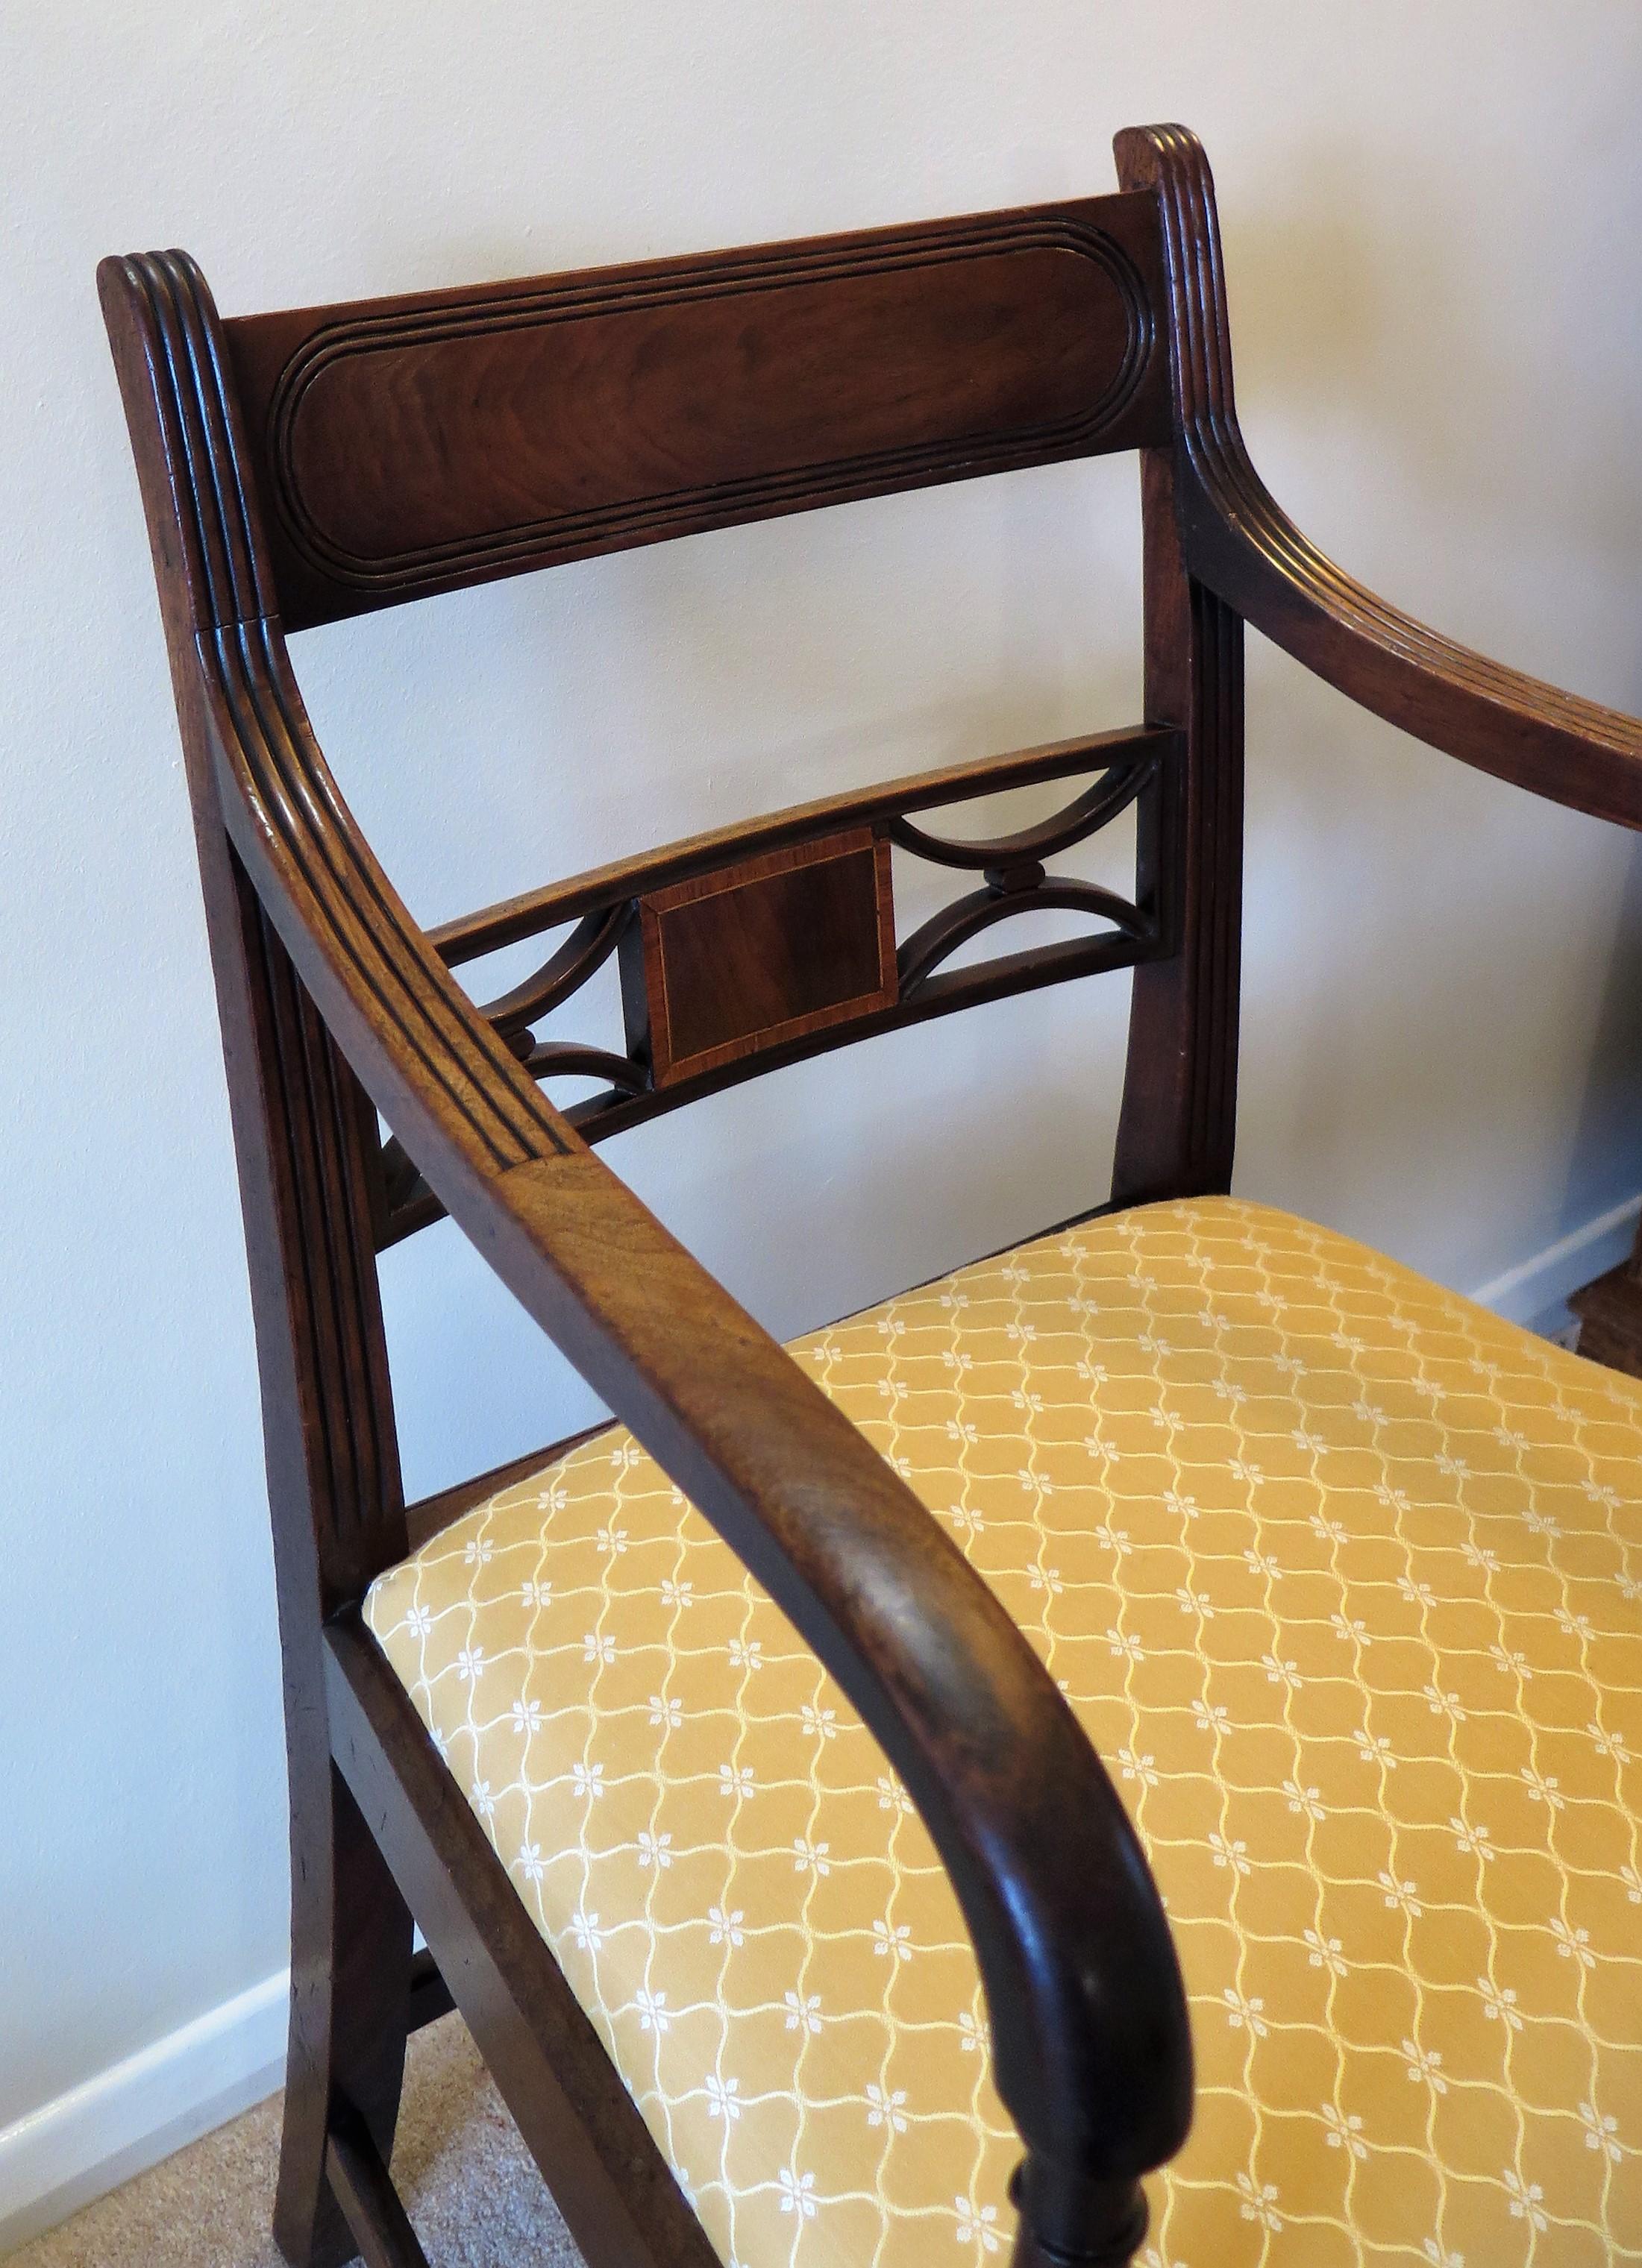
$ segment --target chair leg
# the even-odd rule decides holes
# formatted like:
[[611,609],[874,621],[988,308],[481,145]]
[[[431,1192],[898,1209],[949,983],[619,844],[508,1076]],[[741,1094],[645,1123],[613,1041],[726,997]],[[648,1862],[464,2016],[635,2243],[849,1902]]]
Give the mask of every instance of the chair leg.
[[339,2119],[361,2124],[381,2168],[389,2162],[399,2103],[410,2011],[412,1928],[410,1917],[371,1834],[334,1764],[328,1760],[307,1792],[292,1786],[292,1955],[290,2040],[281,2155],[274,2220],[275,2242],[292,2268],[343,2268],[359,2250],[326,2172],[328,2145]]

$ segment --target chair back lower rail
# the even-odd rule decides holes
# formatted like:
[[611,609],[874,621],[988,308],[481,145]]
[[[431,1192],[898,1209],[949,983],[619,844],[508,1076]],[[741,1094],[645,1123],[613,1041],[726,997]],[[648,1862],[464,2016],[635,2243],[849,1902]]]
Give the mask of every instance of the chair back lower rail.
[[[543,1081],[594,1081],[595,1092],[565,1107],[566,1118],[591,1142],[771,1068],[864,1037],[1075,976],[1128,967],[1175,950],[1165,920],[1169,898],[1154,883],[1130,900],[1088,881],[1051,875],[1043,862],[1085,841],[1130,807],[1177,796],[1184,736],[1165,728],[1142,727],[1036,747],[825,799],[618,863],[446,925],[431,935],[446,964],[455,967],[538,934],[569,931],[536,969],[481,1010],[529,1071]],[[954,840],[913,823],[911,815],[1021,786],[1086,773],[1093,781],[1053,816],[1009,836]],[[586,986],[613,954],[619,958],[625,1025],[625,1049],[536,1035],[532,1028]],[[897,942],[891,850],[980,882]],[[1055,909],[1088,916],[1090,932],[949,968],[960,948],[998,924]],[[385,1145],[383,1243],[397,1242],[443,1211],[399,1144]]]

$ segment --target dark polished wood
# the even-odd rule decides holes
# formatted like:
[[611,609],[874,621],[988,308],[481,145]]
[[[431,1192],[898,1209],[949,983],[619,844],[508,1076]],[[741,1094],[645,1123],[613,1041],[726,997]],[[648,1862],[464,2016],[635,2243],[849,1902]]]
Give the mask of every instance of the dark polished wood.
[[1126,130],[1115,138],[1121,180],[1158,197],[1170,306],[1162,328],[1169,342],[1176,401],[1175,501],[1186,568],[1202,585],[1320,676],[1405,731],[1474,766],[1571,806],[1633,827],[1642,826],[1642,723],[1620,712],[1553,688],[1468,650],[1399,610],[1339,569],[1303,536],[1253,468],[1234,409],[1222,256],[1210,167],[1196,137],[1178,125]]
[[332,2102],[328,2138],[326,2169],[329,2183],[341,2206],[366,2268],[429,2268],[428,2262],[368,2130],[344,2096]]
[[[1140,2176],[1180,2146],[1193,2096],[1185,1994],[1162,1906],[1121,1802],[1067,1705],[995,1595],[861,1434],[603,1165],[588,1139],[827,1047],[1079,974],[1136,971],[1113,1197],[1122,1203],[1226,1188],[1234,1133],[1245,615],[1352,696],[1468,761],[1579,806],[1642,824],[1642,726],[1469,656],[1372,599],[1304,544],[1253,475],[1236,431],[1211,180],[1193,137],[1164,127],[1119,136],[1122,195],[1070,205],[222,324],[195,266],[179,253],[104,261],[99,277],[144,502],[192,799],[233,1114],[257,1329],[285,1676],[294,1874],[292,2036],[276,2237],[298,2268],[420,2257],[388,2181],[406,2031],[450,1999],[465,2016],[593,2268],[711,2268],[712,2249],[500,1863],[358,1614],[367,1584],[499,1476],[404,1508],[377,1285],[380,1246],[444,1211],[764,1585],[851,1698],[906,1783],[949,1874],[973,1942],[993,2023],[993,2080],[1023,2139],[1017,2268],[1118,2268],[1143,2238]],[[695,528],[1121,446],[1141,450],[1146,567],[1146,728],[954,768],[652,851],[424,934],[361,837],[313,738],[285,642],[288,628]],[[1095,774],[1053,818],[983,843],[952,839],[913,817],[1011,784]],[[628,1051],[534,1032],[615,954],[626,962]],[[1134,801],[1138,817],[1133,901],[1045,865]],[[890,848],[980,881],[899,941],[884,877]],[[973,938],[1044,909],[1072,907],[1099,925],[1088,936],[946,966]],[[477,1005],[452,966],[566,928],[531,976]],[[822,890],[806,952],[794,948],[795,876]],[[540,1082],[574,1074],[602,1091],[560,1111]],[[436,1965],[412,1962],[412,1912]]]
[[860,825],[906,821],[911,814],[943,808],[1009,790],[1092,771],[1102,775],[1102,794],[1111,788],[1113,803],[1066,841],[1074,841],[1115,814],[1148,782],[1158,765],[1179,755],[1179,736],[1166,730],[1144,727],[1089,735],[943,767],[860,791],[851,791],[724,828],[596,868],[434,927],[426,935],[449,967],[455,967],[560,925],[755,856]]
[[[1147,909],[1090,885],[1048,875],[1041,861],[1084,841],[1139,801],[1143,845],[1150,841],[1146,815],[1175,792],[1165,774],[1182,760],[1187,736],[1162,727],[1076,739],[963,764],[798,806],[628,858],[447,924],[429,936],[451,967],[571,923],[573,926],[537,969],[481,1010],[536,1079],[592,1080],[601,1091],[566,1107],[566,1120],[590,1143],[741,1080],[839,1045],[1048,983],[1135,965],[1165,950],[1158,909],[1165,893],[1153,879]],[[787,873],[782,855],[809,852],[854,830],[876,841],[876,964],[869,991],[839,982],[839,939],[820,954],[802,911],[757,939],[758,987],[769,987],[779,964],[833,990],[832,1004],[773,1021],[744,1017],[734,1040],[678,1060],[669,1043],[653,1057],[652,1026],[667,1032],[656,909],[688,905],[736,880]],[[911,815],[1086,771],[1098,777],[1054,816],[1008,836],[954,841],[915,823]],[[528,1026],[574,994],[618,948],[622,953],[626,1052],[556,1039],[532,1042]],[[897,946],[885,843],[927,864],[982,874],[985,885],[942,910]],[[1085,939],[1015,950],[943,974],[942,964],[972,938],[1001,923],[1055,908],[1084,911],[1102,925]],[[381,1157],[379,1246],[395,1243],[440,1217],[444,1209],[396,1139]],[[697,973],[698,992],[751,998],[746,970],[736,984],[712,965]],[[863,872],[856,938],[863,960],[870,940]],[[1139,863],[1166,864],[1180,855],[1173,846]]]
[[[899,997],[891,1005],[751,1049],[709,1071],[679,1076],[662,1086],[651,1085],[647,1067],[603,1051],[544,1043],[523,1059],[528,1069],[544,1078],[569,1075],[614,1082],[607,1090],[566,1108],[564,1118],[589,1145],[746,1079],[826,1051],[842,1040],[873,1037],[1000,998],[1078,977],[1136,967],[1159,950],[1149,927],[1130,925],[998,955],[958,970],[918,973],[915,986],[903,975]],[[393,1177],[396,1195],[380,1235],[386,1247],[440,1218],[446,1209],[395,1138],[384,1146],[383,1170]],[[983,908],[988,922],[1061,902],[1047,890],[1028,902],[1001,908],[989,895]],[[1076,902],[1084,910],[1098,910],[1090,895],[1081,893]],[[953,951],[962,938],[950,932],[938,942]],[[1136,910],[1115,901],[1127,916]]]
[[1243,779],[1242,623],[1237,615],[1186,571],[1177,532],[1173,461],[1168,452],[1146,451],[1142,461],[1146,700],[1149,719],[1176,724],[1184,740],[1184,757],[1142,804],[1136,896],[1169,949],[1137,968],[1133,982],[1128,1055],[1113,1164],[1113,1198],[1122,1204],[1230,1190],[1234,1143],[1239,994]]
[[241,319],[226,328],[262,485],[272,505],[270,561],[288,628],[632,544],[891,490],[1121,448],[1167,436],[1167,378],[1156,348],[1157,220],[1149,198],[1108,198],[554,277]]
[[113,320],[109,335],[130,419],[178,703],[227,1068],[258,1350],[285,1702],[292,1884],[292,1987],[284,2135],[273,2225],[286,2257],[326,2268],[352,2258],[356,2246],[325,2175],[328,2106],[333,2085],[346,2090],[385,2161],[390,2155],[402,2076],[411,1962],[411,1923],[388,1865],[336,1771],[322,1690],[322,1617],[406,1548],[396,1431],[372,1245],[374,1135],[357,1081],[304,989],[222,826],[211,747],[201,721],[197,633],[215,615],[256,609],[270,596],[235,488],[211,489],[211,451],[225,452],[225,412],[195,393],[186,420],[173,372],[199,322],[189,263],[164,254],[101,274],[107,291],[142,295],[144,321]]
[[629,1054],[647,1062],[658,1087],[894,1005],[898,979],[888,841],[862,827],[772,851],[643,895],[637,901],[638,924],[626,930],[622,970]]

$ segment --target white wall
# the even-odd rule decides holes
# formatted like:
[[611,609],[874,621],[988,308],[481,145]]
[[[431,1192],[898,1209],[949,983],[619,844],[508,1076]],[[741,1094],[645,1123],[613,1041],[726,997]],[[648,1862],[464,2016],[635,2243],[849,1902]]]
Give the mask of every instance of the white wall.
[[[1420,0],[1349,9],[1304,0],[1037,0],[550,1],[550,5],[116,0],[92,11],[9,0],[0,81],[4,591],[0,598],[0,987],[6,1259],[1,1287],[0,2130],[268,1978],[284,1959],[283,1762],[250,1334],[224,1097],[187,816],[140,516],[91,278],[103,252],[184,243],[231,312],[836,229],[1107,188],[1114,128],[1178,115],[1205,136],[1222,195],[1246,426],[1268,477],[1308,531],[1371,581],[1457,634],[1609,702],[1642,706],[1638,110],[1642,17],[1618,0]],[[701,538],[312,634],[295,647],[321,735],[414,908],[432,917],[672,833],[877,776],[1136,717],[1134,468],[1101,462]],[[1642,1045],[1642,872],[1627,839],[1461,770],[1346,707],[1254,642],[1241,1188],[1361,1233],[1467,1289],[1525,1261],[1642,1185],[1633,1116]],[[1124,989],[1113,980],[978,1013],[783,1075],[627,1141],[616,1162],[764,1318],[788,1333],[1103,1195]],[[445,1227],[388,1264],[411,1484],[428,1487],[551,1437],[587,1405]]]

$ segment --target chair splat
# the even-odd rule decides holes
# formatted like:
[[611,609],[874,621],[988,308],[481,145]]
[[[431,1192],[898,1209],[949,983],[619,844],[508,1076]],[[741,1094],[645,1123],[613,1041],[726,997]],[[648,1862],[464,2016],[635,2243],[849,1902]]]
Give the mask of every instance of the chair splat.
[[[1163,893],[1139,883],[1134,901],[1086,882],[1050,876],[1041,862],[1090,838],[1137,801],[1149,806],[1171,794],[1182,739],[1168,728],[1140,727],[1031,748],[824,799],[625,860],[445,925],[430,938],[450,967],[573,923],[540,968],[480,1010],[537,1079],[597,1079],[603,1090],[566,1107],[565,1116],[590,1142],[780,1064],[992,998],[1138,962],[1171,950]],[[930,834],[911,816],[1030,784],[1092,772],[1097,777],[1057,814],[1010,836],[966,841]],[[621,957],[626,1051],[531,1035],[530,1027],[576,994],[616,952]],[[984,885],[943,908],[897,944],[890,864],[891,849],[940,868],[980,873]],[[943,974],[943,964],[967,941],[1002,921],[1053,909],[1082,911],[1101,925],[1090,936],[1017,951]],[[390,1197],[383,1240],[394,1243],[440,1216],[437,1204],[392,1141],[384,1157]]]

